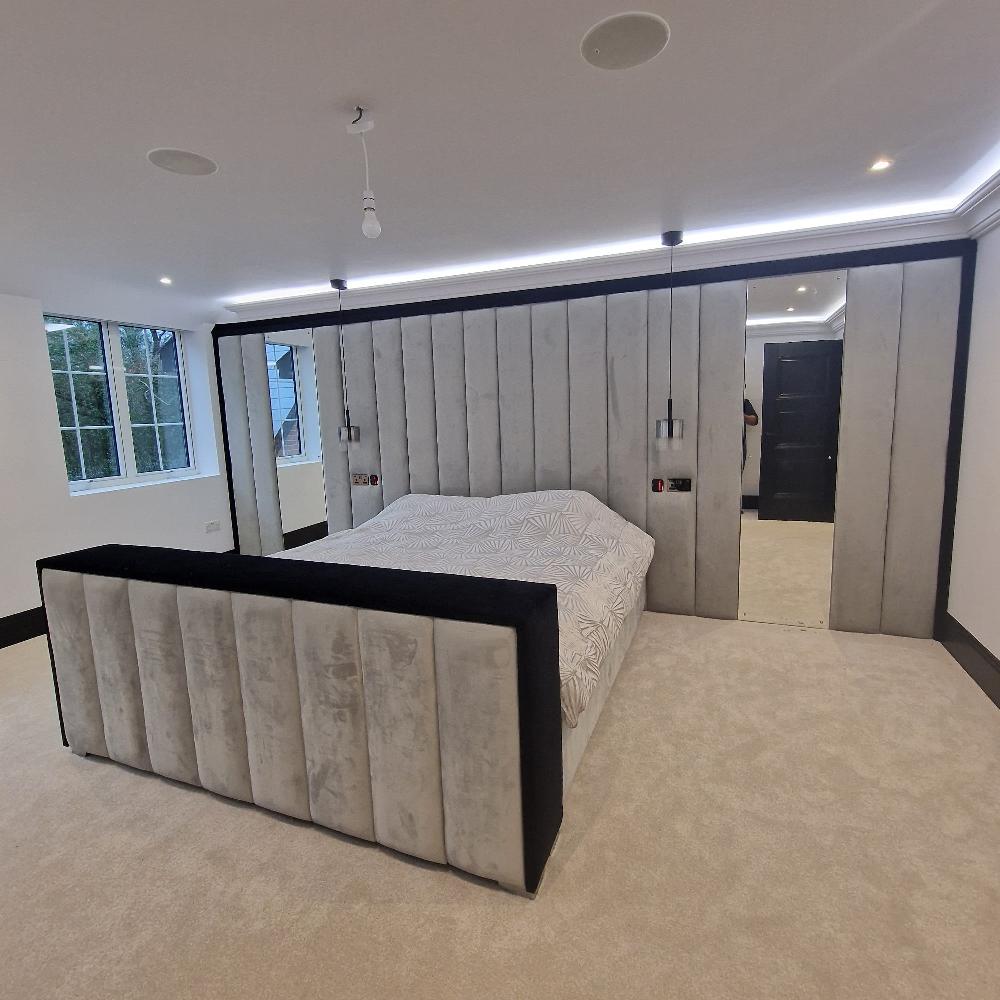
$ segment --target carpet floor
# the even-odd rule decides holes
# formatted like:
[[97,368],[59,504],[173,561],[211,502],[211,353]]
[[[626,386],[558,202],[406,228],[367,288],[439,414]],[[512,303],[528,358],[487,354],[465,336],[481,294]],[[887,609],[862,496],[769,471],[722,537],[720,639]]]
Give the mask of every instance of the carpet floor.
[[739,618],[744,620],[821,628],[828,627],[829,616],[834,525],[830,523],[797,521],[759,520],[756,511],[744,511],[741,520]]
[[647,614],[569,794],[563,829],[536,900],[509,895],[478,880],[99,759],[78,759],[60,746],[43,639],[0,651],[0,992],[4,1000],[242,998],[582,998],[986,1000],[1000,995],[1000,714],[953,660],[933,642]]

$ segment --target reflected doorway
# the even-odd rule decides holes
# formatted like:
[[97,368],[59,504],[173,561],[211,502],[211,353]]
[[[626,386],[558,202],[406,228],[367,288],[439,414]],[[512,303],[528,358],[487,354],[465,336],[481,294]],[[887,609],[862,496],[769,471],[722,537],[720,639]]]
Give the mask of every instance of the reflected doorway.
[[831,580],[846,274],[838,271],[757,280],[749,285],[745,367],[743,496],[740,563],[739,619],[821,628],[828,627]]

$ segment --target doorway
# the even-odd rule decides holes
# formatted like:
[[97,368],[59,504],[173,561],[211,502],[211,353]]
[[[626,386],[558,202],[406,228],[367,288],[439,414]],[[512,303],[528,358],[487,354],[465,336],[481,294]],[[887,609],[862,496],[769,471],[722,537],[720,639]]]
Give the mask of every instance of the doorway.
[[835,506],[846,275],[840,271],[757,280],[749,285],[745,367],[743,505],[741,520],[739,619],[820,628],[828,628]]

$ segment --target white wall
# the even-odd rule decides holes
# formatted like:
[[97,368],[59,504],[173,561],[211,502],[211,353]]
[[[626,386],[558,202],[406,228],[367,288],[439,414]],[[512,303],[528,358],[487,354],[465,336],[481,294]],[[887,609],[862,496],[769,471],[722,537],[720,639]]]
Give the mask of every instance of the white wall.
[[959,485],[949,607],[950,613],[994,654],[1000,656],[1000,393],[1000,228],[995,228],[979,240]]
[[814,323],[809,326],[792,330],[786,325],[777,328],[780,333],[769,327],[748,327],[747,332],[745,364],[745,376],[746,398],[750,400],[760,419],[756,427],[747,427],[747,461],[743,472],[742,495],[747,496],[759,496],[759,486],[761,446],[761,435],[763,428],[762,382],[765,344],[823,340],[841,338],[841,333],[832,331],[817,331]]
[[[28,298],[0,295],[0,418],[0,552],[0,617],[39,606],[35,561],[43,556],[107,542],[157,545],[221,551],[232,548],[228,494],[224,476],[220,476],[218,415],[211,341],[207,328],[184,336],[194,436],[193,443],[199,466],[209,474],[158,485],[120,488],[70,496],[65,469],[40,303]],[[208,534],[205,522],[219,520],[222,530]]]

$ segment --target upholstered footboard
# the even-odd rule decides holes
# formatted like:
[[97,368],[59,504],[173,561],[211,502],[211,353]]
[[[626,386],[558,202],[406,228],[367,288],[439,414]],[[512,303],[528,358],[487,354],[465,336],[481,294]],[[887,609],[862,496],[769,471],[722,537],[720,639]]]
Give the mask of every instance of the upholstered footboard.
[[535,892],[562,818],[562,785],[556,594],[552,585],[137,547],[104,546],[39,562],[64,742],[76,753],[100,755],[432,861],[445,863],[527,893]]

